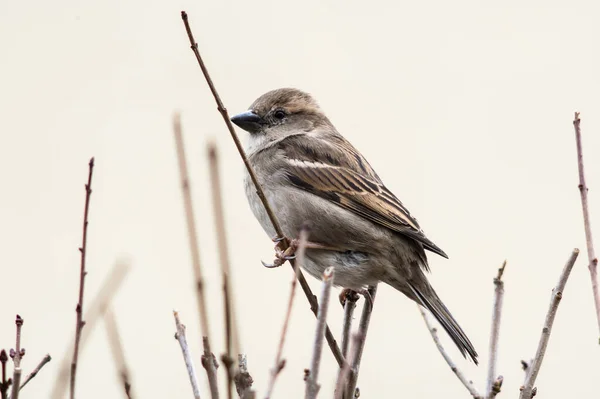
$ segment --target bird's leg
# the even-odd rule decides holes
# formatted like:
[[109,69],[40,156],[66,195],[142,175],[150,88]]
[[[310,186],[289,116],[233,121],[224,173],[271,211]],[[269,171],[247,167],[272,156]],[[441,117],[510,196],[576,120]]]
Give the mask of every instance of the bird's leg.
[[[292,260],[296,258],[296,254],[299,244],[299,239],[290,239],[286,237],[280,237],[276,236],[271,239],[275,244],[275,254],[276,258],[271,265],[261,261],[261,263],[268,268],[275,268],[281,266],[288,260]],[[317,243],[307,241],[305,247],[309,249],[336,250],[336,248],[331,247]],[[287,248],[283,249],[284,241],[290,242]]]
[[365,306],[369,306],[368,307],[371,312],[373,308],[373,299],[371,295],[367,289],[351,290],[353,289],[345,288],[341,292],[339,296],[340,303],[344,306],[347,300],[351,300],[356,301],[358,300],[358,295],[362,295],[365,299]]

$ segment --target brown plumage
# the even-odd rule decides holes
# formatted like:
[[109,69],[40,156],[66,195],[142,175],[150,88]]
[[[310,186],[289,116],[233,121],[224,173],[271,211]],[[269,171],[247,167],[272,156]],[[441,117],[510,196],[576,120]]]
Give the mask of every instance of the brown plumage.
[[[234,116],[231,121],[250,133],[247,148],[249,159],[286,236],[296,237],[302,225],[308,221],[311,226],[310,241],[324,248],[307,248],[304,268],[318,279],[327,266],[335,266],[335,284],[346,288],[357,289],[383,281],[430,311],[449,334],[463,355],[468,354],[477,364],[477,354],[470,341],[427,281],[425,271],[429,270],[425,249],[446,257],[445,253],[426,236],[416,220],[397,197],[387,188],[367,161],[335,128],[310,95],[295,89],[279,89],[267,93],[257,99],[247,112]],[[266,232],[273,238],[275,232],[248,176],[245,180],[246,191],[252,210]]]

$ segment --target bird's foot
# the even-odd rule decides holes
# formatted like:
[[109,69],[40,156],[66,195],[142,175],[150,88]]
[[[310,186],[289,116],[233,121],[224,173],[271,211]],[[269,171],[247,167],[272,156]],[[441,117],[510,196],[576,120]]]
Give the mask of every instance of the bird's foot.
[[341,291],[339,297],[340,303],[344,306],[348,300],[356,302],[358,299],[358,295],[362,295],[365,300],[365,306],[368,306],[369,311],[372,311],[373,307],[373,299],[370,293],[367,289],[354,290],[346,288]]
[[[290,240],[286,237],[280,237],[276,236],[271,240],[276,243],[275,246],[275,259],[272,264],[268,264],[262,261],[263,266],[269,268],[275,268],[283,265],[286,261],[295,259],[296,255],[295,253],[298,247],[298,240],[296,239]],[[288,247],[285,249],[282,248],[286,241],[290,243]]]

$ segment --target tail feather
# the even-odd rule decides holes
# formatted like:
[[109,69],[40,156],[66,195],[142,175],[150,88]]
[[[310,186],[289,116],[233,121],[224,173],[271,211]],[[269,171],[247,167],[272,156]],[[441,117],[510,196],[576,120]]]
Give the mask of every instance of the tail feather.
[[477,358],[478,354],[469,339],[453,317],[450,312],[437,295],[433,289],[428,290],[429,295],[425,295],[414,285],[409,282],[409,286],[421,305],[431,312],[449,335],[460,351],[465,358],[467,353],[475,364],[479,364]]

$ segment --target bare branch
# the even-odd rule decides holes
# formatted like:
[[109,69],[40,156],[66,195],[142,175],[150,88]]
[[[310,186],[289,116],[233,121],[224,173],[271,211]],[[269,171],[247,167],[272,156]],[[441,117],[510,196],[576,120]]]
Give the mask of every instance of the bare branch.
[[542,331],[536,354],[528,369],[526,380],[523,387],[521,388],[520,399],[531,399],[534,395],[533,391],[535,382],[541,366],[549,340],[553,324],[568,278],[580,251],[576,247],[573,251],[563,269],[556,287],[553,289],[549,308],[546,317]]
[[502,383],[502,378],[496,375],[496,371],[498,355],[498,349],[500,328],[503,302],[504,292],[504,281],[501,280],[506,266],[506,261],[504,261],[502,267],[498,269],[498,274],[493,280],[495,288],[491,330],[490,334],[489,353],[488,374],[486,396],[489,399],[493,399],[499,392],[500,387]]
[[579,182],[578,188],[580,192],[584,222],[584,226],[589,265],[588,266],[590,274],[597,320],[599,329],[600,329],[600,293],[598,283],[598,275],[597,271],[598,261],[594,250],[588,202],[588,188],[585,179],[582,144],[580,124],[580,116],[579,112],[575,112],[573,124],[575,130],[577,153],[578,162]]
[[[212,353],[210,345],[210,333],[209,329],[208,316],[200,258],[196,226],[190,187],[190,181],[188,172],[186,156],[180,119],[180,115],[176,114],[173,119],[173,129],[175,138],[182,190],[185,214],[194,276],[196,283],[197,303],[199,311],[201,328],[203,335],[203,344],[208,353]],[[218,399],[218,387],[211,385],[211,395],[212,399]],[[207,369],[209,384],[212,380],[216,384],[216,376],[211,375],[212,369]]]
[[227,368],[228,386],[228,398],[232,399],[233,395],[232,393],[234,382],[234,371],[232,367],[234,357],[240,353],[239,334],[237,327],[237,322],[230,277],[231,273],[224,213],[223,206],[223,202],[218,159],[216,146],[214,142],[208,143],[208,154],[212,196],[219,255],[222,273],[223,292],[225,315],[225,327],[226,361],[224,362]]
[[306,390],[305,399],[316,399],[320,386],[318,383],[318,377],[320,365],[325,328],[329,304],[330,293],[334,278],[334,267],[328,267],[323,274],[322,290],[320,299],[321,305],[319,309],[317,320],[317,324],[313,348],[311,364],[308,375],[306,379]]
[[356,304],[359,298],[358,294],[355,291],[349,290],[345,293],[344,310],[344,315],[342,327],[342,354],[346,359],[348,351],[350,339],[350,335],[353,318],[353,314],[356,307]]
[[18,399],[20,390],[22,370],[21,367],[21,360],[25,353],[25,349],[21,347],[21,331],[24,320],[17,314],[15,322],[16,326],[16,342],[15,349],[11,351],[11,356],[14,363],[14,367],[12,383],[11,399]]
[[92,157],[89,162],[89,167],[88,180],[85,186],[85,192],[86,190],[83,224],[82,245],[79,249],[81,257],[80,268],[80,276],[78,302],[76,308],[76,325],[73,357],[71,365],[70,386],[70,398],[74,399],[75,395],[75,387],[77,367],[81,335],[85,322],[82,317],[83,311],[83,306],[85,279],[87,273],[86,268],[87,240],[88,217],[90,200],[92,191],[91,187],[94,163],[94,158]]
[[51,361],[52,358],[51,358],[50,354],[46,354],[44,357],[32,372],[28,375],[26,377],[22,384],[21,383],[20,389],[22,389],[28,384],[30,380],[34,378],[45,365],[46,364]]
[[7,392],[12,380],[6,380],[6,365],[8,358],[6,351],[3,348],[0,352],[0,360],[2,372],[2,379],[0,383],[0,395],[1,399],[7,399],[8,397]]
[[133,395],[131,387],[131,383],[129,370],[124,354],[125,352],[118,329],[116,319],[114,313],[111,308],[105,306],[104,322],[110,347],[116,366],[119,377],[121,380],[124,391],[128,399],[132,399]]
[[204,352],[201,358],[201,362],[206,371],[212,398],[219,397],[218,388],[217,373],[218,363],[215,356],[211,351],[207,337],[203,337],[203,342]]
[[349,346],[349,350],[348,355],[346,358],[347,360],[339,371],[334,395],[334,399],[342,399],[346,393],[345,387],[347,386],[348,378],[350,377],[351,369],[350,364],[354,363],[359,349],[360,343],[362,340],[358,332],[357,334],[352,334],[351,339],[352,343]]
[[[86,327],[83,331],[80,340],[79,349],[82,350],[87,340],[97,321],[103,314],[107,306],[112,300],[120,288],[126,276],[130,269],[129,263],[117,262],[105,280],[96,296],[92,301],[85,315]],[[65,393],[69,376],[69,359],[66,355],[62,360],[59,369],[58,377],[55,382],[51,397],[53,399],[62,399]]]
[[[217,108],[221,115],[229,131],[239,153],[245,165],[262,203],[276,232],[279,237],[285,237],[279,223],[272,210],[267,200],[263,190],[246,155],[244,150],[231,122],[227,111],[222,102],[199,52],[198,46],[195,40],[189,24],[187,13],[182,10],[181,15],[192,49],[215,100],[217,104]],[[298,271],[297,276],[301,287],[310,305],[312,311],[317,317],[318,311],[318,303],[301,271]],[[339,366],[342,367],[344,360],[336,341],[330,329],[326,325],[325,336],[330,348]],[[284,250],[290,245],[286,238],[282,243],[282,249]],[[292,268],[294,268],[294,262],[290,261]]]
[[[275,359],[274,365],[270,372],[270,377],[265,397],[267,399],[271,397],[275,382],[277,377],[285,365],[285,361],[282,357],[283,349],[294,302],[297,280],[296,276],[294,276],[291,286],[287,309]],[[303,226],[302,230],[300,231],[298,248],[296,252],[297,260],[294,265],[296,274],[298,272],[300,265],[304,265],[304,260],[306,245],[308,234],[307,227]]]
[[368,287],[368,294],[369,298],[365,297],[365,300],[358,329],[358,335],[360,339],[358,343],[355,356],[351,364],[351,368],[345,395],[346,398],[354,398],[357,384],[360,365],[365,344],[371,316],[377,291],[377,285]]
[[422,316],[436,346],[448,365],[455,374],[460,381],[467,389],[471,395],[475,399],[483,399],[483,397],[477,390],[473,385],[472,381],[467,378],[464,373],[458,368],[456,364],[449,355],[446,350],[441,343],[437,334],[437,328],[434,327],[428,315],[425,311],[426,310],[419,305],[419,310]]
[[253,379],[248,371],[247,364],[247,358],[245,354],[238,354],[238,359],[239,369],[235,376],[234,382],[236,386],[236,390],[241,399],[254,398],[255,394],[251,389],[253,383]]
[[198,381],[195,368],[192,356],[189,347],[187,343],[185,332],[185,325],[182,324],[179,318],[179,315],[177,311],[173,311],[176,327],[175,339],[178,341],[181,348],[184,360],[192,388],[193,394],[195,399],[200,399],[200,393]]

